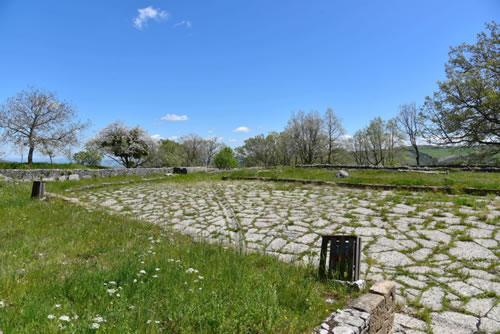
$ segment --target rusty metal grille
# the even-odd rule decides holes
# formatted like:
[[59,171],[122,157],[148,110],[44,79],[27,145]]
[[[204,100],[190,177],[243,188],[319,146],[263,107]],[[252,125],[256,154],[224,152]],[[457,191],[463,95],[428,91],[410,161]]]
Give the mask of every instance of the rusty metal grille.
[[360,270],[361,244],[361,238],[357,236],[352,236],[339,235],[335,236],[322,236],[322,243],[320,256],[319,273],[320,278],[324,279],[324,278],[348,281],[354,281],[359,280]]

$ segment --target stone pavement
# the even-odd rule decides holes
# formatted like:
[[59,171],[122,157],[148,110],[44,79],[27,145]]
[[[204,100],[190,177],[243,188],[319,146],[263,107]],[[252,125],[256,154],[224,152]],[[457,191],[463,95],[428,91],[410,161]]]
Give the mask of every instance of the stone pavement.
[[[102,188],[90,191],[72,193],[82,200],[168,227],[191,236],[234,244],[250,251],[264,251],[286,261],[300,261],[318,263],[321,234],[355,234],[363,238],[362,274],[373,278],[393,280],[398,283],[398,299],[407,305],[395,317],[396,333],[424,333],[432,331],[436,334],[493,333],[500,331],[500,270],[499,266],[500,248],[500,197],[474,197],[452,196],[428,193],[396,193],[385,191],[344,189],[338,187],[243,181],[224,181],[182,184],[170,183],[128,185],[118,188]],[[430,324],[411,316],[419,311],[429,313]]]

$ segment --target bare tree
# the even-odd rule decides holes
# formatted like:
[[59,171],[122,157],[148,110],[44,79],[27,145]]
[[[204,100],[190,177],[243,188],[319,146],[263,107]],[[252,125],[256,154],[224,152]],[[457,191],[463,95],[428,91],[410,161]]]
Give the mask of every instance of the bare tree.
[[54,93],[41,90],[34,88],[29,88],[20,92],[14,97],[8,98],[6,104],[0,106],[0,127],[4,130],[3,134],[6,140],[15,146],[29,147],[28,156],[28,165],[31,166],[33,162],[33,154],[35,150],[43,144],[51,146],[59,146],[76,145],[78,141],[78,135],[84,128],[88,127],[88,123],[82,123],[76,119],[76,109],[65,101],[59,101],[56,97]]
[[48,145],[49,144],[43,143],[40,149],[40,152],[44,155],[49,157],[51,165],[52,163],[53,165],[53,158],[56,155],[57,151],[56,147]]
[[392,118],[385,123],[385,134],[386,138],[385,149],[387,152],[385,159],[385,164],[394,164],[396,154],[396,150],[401,147],[403,139],[404,139],[404,135],[401,130],[398,126],[397,118]]
[[325,128],[327,137],[327,145],[328,159],[327,157],[328,164],[332,164],[332,157],[333,153],[339,146],[341,137],[345,134],[345,130],[342,125],[341,119],[337,117],[331,108],[328,108],[325,114],[324,121]]
[[203,146],[202,151],[202,159],[204,163],[207,167],[209,166],[220,147],[221,145],[218,141],[218,137],[213,137],[211,138],[205,139],[202,146]]
[[417,108],[415,102],[410,104],[404,104],[400,106],[400,110],[397,119],[398,123],[402,129],[407,135],[410,142],[415,151],[416,155],[416,163],[418,167],[420,164],[420,155],[418,147],[417,141],[419,137],[423,136],[424,126],[424,122],[422,116],[417,112]]
[[304,164],[312,164],[320,158],[324,146],[323,145],[325,137],[322,131],[323,125],[323,121],[317,111],[312,111],[305,115],[303,111],[294,112],[288,122],[287,129],[291,135],[295,150]]
[[204,140],[200,136],[196,134],[191,134],[180,138],[180,142],[182,146],[184,155],[184,162],[187,166],[191,166],[198,165],[202,163],[202,156]]

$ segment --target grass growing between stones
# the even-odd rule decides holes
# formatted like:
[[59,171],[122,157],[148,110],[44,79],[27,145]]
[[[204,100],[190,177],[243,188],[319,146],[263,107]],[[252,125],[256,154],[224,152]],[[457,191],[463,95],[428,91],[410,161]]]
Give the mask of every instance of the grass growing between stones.
[[[317,282],[314,268],[288,265],[261,254],[245,255],[229,248],[198,242],[172,233],[155,225],[137,221],[127,217],[110,215],[100,210],[90,211],[56,200],[37,201],[29,199],[30,184],[0,183],[0,315],[0,327],[6,333],[42,333],[62,330],[74,333],[90,333],[98,330],[113,333],[202,333],[305,333],[318,324],[335,308],[340,306],[351,296],[348,291],[335,291],[326,283]],[[335,304],[325,304],[325,296],[333,296],[337,299]]]
[[496,173],[473,172],[453,171],[447,174],[424,174],[420,173],[404,172],[369,170],[349,170],[349,178],[341,179],[334,178],[336,171],[332,170],[316,169],[288,168],[281,169],[265,170],[243,170],[231,173],[230,176],[237,177],[251,177],[290,178],[299,179],[314,180],[335,181],[352,183],[375,184],[430,186],[447,186],[459,190],[466,187],[490,189],[500,189],[500,176]]

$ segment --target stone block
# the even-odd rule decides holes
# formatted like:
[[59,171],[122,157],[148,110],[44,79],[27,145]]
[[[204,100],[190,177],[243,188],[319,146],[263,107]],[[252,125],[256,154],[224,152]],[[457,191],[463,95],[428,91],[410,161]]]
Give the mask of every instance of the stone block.
[[376,309],[382,307],[380,306],[384,305],[385,299],[383,296],[376,294],[371,293],[367,293],[355,299],[350,306],[355,309],[372,314]]

